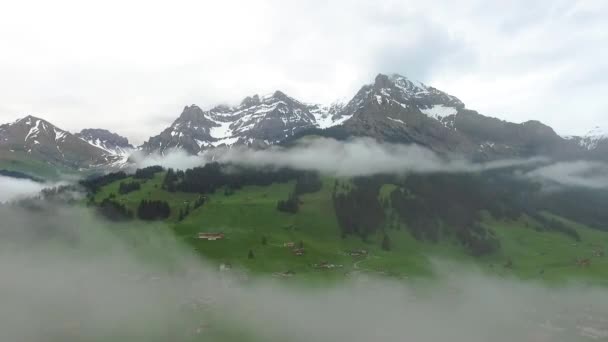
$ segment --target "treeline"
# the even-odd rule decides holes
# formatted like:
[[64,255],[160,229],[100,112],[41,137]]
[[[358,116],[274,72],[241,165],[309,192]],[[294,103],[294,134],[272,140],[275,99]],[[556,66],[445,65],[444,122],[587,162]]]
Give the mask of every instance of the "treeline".
[[357,178],[353,179],[354,186],[348,191],[338,193],[338,188],[334,186],[334,191],[332,197],[338,224],[340,228],[342,237],[350,235],[356,235],[365,240],[377,230],[383,227],[385,220],[385,211],[378,198],[380,188],[383,182],[378,177],[369,177],[365,178]]
[[545,230],[553,231],[565,234],[566,235],[577,241],[581,241],[580,234],[573,228],[567,226],[562,222],[554,218],[549,218],[542,214],[538,212],[528,212],[528,215],[536,221],[540,223]]
[[141,186],[139,182],[133,181],[131,182],[120,182],[118,192],[121,194],[125,194],[139,190],[140,190]]
[[393,209],[401,221],[405,222],[412,235],[419,240],[438,241],[442,234],[454,236],[475,255],[489,254],[497,250],[500,246],[498,239],[494,236],[493,232],[480,224],[480,214],[482,210],[487,210],[498,219],[517,219],[523,212],[521,197],[525,197],[532,189],[518,181],[495,174],[486,174],[447,174],[409,175],[402,184],[400,188],[393,191],[390,196],[390,201]]
[[155,174],[163,171],[164,169],[160,166],[152,166],[144,168],[140,169],[137,169],[134,175],[133,174],[133,178],[138,179],[150,179],[154,178]]
[[94,176],[80,181],[79,184],[89,191],[93,193],[98,192],[100,188],[116,181],[124,179],[128,177],[126,173],[122,171],[118,171],[120,172],[115,172],[100,176]]
[[535,201],[535,209],[549,211],[560,215],[574,221],[582,223],[599,230],[608,231],[608,210],[605,209],[608,202],[608,189],[568,188],[557,191],[547,192],[539,194],[539,198]]
[[139,204],[137,210],[137,215],[139,219],[144,220],[159,220],[166,219],[170,216],[171,212],[170,206],[166,201],[154,200],[142,200]]
[[[119,172],[114,172],[103,175],[98,175],[92,176],[80,181],[79,184],[91,193],[95,193],[99,191],[99,189],[114,182],[125,179],[130,176],[123,171],[117,171]],[[153,178],[156,173],[164,171],[161,166],[152,166],[141,169],[137,169],[133,175],[133,179],[140,179],[144,180]],[[130,182],[125,189],[127,192],[136,191],[132,188],[138,186],[131,183]]]
[[[474,255],[490,254],[500,248],[499,240],[489,228],[482,226],[480,213],[485,209],[498,219],[518,219],[530,205],[530,197],[539,189],[533,183],[523,182],[514,176],[491,172],[482,174],[441,174],[409,175],[404,179],[386,176],[355,178],[350,185],[336,183],[333,195],[334,208],[342,236],[356,235],[365,240],[371,235],[392,228],[399,228],[403,222],[413,237],[419,240],[437,242],[444,236],[450,236],[456,239]],[[379,199],[382,184],[395,184],[399,186],[386,198]],[[562,226],[551,223],[552,229],[576,238],[573,232]],[[383,243],[385,249],[390,248],[390,240],[386,234]]]
[[109,198],[106,198],[96,207],[97,213],[108,219],[112,221],[118,222],[131,220],[134,216],[132,211],[131,211],[123,204],[119,203],[113,199]]
[[213,193],[218,189],[225,187],[232,190],[237,190],[245,186],[253,185],[262,186],[267,186],[273,183],[283,183],[296,178],[302,173],[289,169],[268,169],[246,168],[229,165],[222,165],[218,163],[209,163],[202,167],[198,167],[182,171],[168,170],[163,181],[162,188],[170,192],[177,191],[191,193]]
[[297,177],[293,192],[284,200],[279,200],[277,203],[277,210],[289,213],[298,213],[300,202],[299,196],[308,193],[314,193],[320,191],[322,187],[322,181],[317,172],[302,172]]
[[14,171],[10,170],[0,169],[0,176],[4,176],[19,179],[26,179],[31,180],[35,182],[42,183],[44,180],[41,179],[18,171]]
[[299,208],[300,201],[298,197],[295,193],[291,193],[286,200],[279,200],[277,203],[277,210],[281,211],[282,212],[290,213],[294,214],[298,212]]

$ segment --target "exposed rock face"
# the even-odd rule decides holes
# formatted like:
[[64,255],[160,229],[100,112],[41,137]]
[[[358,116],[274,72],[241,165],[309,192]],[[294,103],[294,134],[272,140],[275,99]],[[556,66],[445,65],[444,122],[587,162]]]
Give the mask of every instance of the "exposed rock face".
[[347,136],[368,136],[383,141],[420,144],[441,153],[457,153],[480,160],[510,157],[523,157],[540,155],[564,158],[586,154],[582,145],[558,136],[551,128],[536,121],[516,124],[481,115],[467,108],[458,98],[437,89],[396,74],[388,75],[379,74],[372,84],[364,85],[348,103],[335,103],[329,106],[307,104],[294,99],[279,91],[269,96],[261,97],[257,95],[245,98],[240,105],[233,107],[219,106],[207,111],[195,106],[186,107],[178,119],[168,128],[145,143],[142,149],[148,153],[157,152],[164,153],[167,149],[180,148],[194,154],[208,148],[224,145],[247,145],[261,148],[278,143],[312,129],[324,129],[336,126]]
[[76,168],[93,166],[112,162],[115,158],[106,151],[87,142],[64,130],[58,128],[47,121],[32,116],[28,116],[13,123],[0,126],[0,153],[6,156],[17,155],[22,155],[26,157],[47,162]]
[[128,139],[117,134],[104,129],[85,129],[74,135],[81,139],[114,155],[125,155],[130,153],[135,148],[129,143]]
[[158,135],[150,138],[141,148],[147,153],[158,152],[163,153],[168,149],[181,148],[190,153],[195,154],[206,148],[236,144],[263,147],[277,143],[305,129],[317,127],[328,127],[339,124],[345,120],[340,113],[340,104],[325,106],[306,104],[296,100],[277,90],[273,95],[261,97],[257,95],[245,98],[240,105],[234,107],[220,106],[205,111],[194,105],[185,108],[177,120],[173,124]]

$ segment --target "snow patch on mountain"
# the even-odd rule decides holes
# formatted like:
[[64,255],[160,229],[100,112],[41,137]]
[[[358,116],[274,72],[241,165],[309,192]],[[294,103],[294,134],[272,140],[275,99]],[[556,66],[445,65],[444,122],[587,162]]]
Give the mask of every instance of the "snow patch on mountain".
[[599,144],[605,141],[608,141],[608,131],[600,127],[595,127],[583,136],[564,136],[563,138],[568,140],[572,140],[578,143],[582,147],[589,151],[594,150],[599,146]]
[[440,120],[448,116],[457,114],[457,108],[446,106],[441,104],[439,105],[434,105],[428,108],[421,108],[420,111],[426,115],[432,118]]

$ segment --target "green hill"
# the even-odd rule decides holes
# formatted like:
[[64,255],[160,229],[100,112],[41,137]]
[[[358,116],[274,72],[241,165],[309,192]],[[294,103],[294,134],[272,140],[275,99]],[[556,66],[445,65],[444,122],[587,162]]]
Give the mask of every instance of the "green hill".
[[[167,227],[202,256],[219,264],[228,264],[255,272],[286,277],[293,275],[299,279],[333,279],[361,273],[384,274],[400,277],[432,275],[432,261],[438,258],[478,265],[483,271],[501,275],[558,282],[577,279],[585,279],[598,283],[608,282],[608,259],[603,256],[608,245],[608,233],[545,212],[534,218],[524,214],[514,219],[505,218],[497,219],[484,210],[480,212],[480,222],[499,243],[499,249],[477,256],[442,224],[440,238],[434,242],[426,239],[415,238],[408,226],[394,214],[390,198],[394,190],[409,191],[399,184],[383,184],[376,195],[380,203],[384,203],[386,218],[383,225],[364,238],[351,234],[345,236],[341,230],[334,207],[333,195],[337,184],[335,178],[323,178],[321,190],[299,196],[299,210],[295,213],[277,211],[277,203],[289,197],[294,192],[295,180],[263,186],[245,186],[239,189],[220,188],[213,193],[204,194],[205,204],[195,209],[194,204],[202,195],[180,191],[167,191],[163,184],[167,172],[158,172],[150,179],[135,179],[131,176],[102,186],[90,200],[98,204],[108,197],[135,213],[141,200],[165,200],[171,208],[171,215],[165,220]],[[580,242],[569,234],[545,228],[541,220],[552,219],[562,223],[567,229],[577,232]],[[140,182],[140,189],[121,194],[119,190],[121,182]],[[198,233],[224,233],[224,239],[209,241],[198,238]],[[339,191],[346,192],[352,191],[349,179],[339,179]],[[185,212],[188,207],[188,214],[180,221],[180,212]],[[293,251],[303,247],[303,255],[298,255]],[[353,252],[364,250],[368,253],[360,256]]]

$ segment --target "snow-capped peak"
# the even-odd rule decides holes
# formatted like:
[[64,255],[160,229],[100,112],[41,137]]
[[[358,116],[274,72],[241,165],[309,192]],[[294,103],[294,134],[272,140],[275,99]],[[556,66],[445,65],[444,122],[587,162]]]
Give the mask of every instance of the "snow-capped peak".
[[564,138],[568,140],[572,140],[576,141],[582,147],[588,150],[595,150],[602,141],[608,140],[608,131],[598,126],[589,131],[583,136],[565,136]]
[[75,135],[75,136],[84,141],[92,145],[105,151],[111,155],[120,156],[130,155],[135,148],[128,142],[128,139],[117,134],[104,129],[85,129]]

